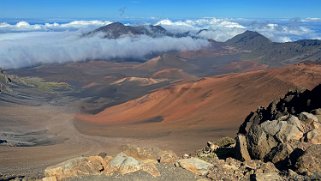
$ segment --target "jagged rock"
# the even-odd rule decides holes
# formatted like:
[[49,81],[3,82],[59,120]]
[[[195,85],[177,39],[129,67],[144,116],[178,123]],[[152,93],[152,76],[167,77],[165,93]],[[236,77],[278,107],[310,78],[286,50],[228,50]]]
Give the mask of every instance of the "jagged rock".
[[208,140],[207,145],[210,149],[211,153],[212,152],[216,151],[219,147],[219,146],[215,144],[210,141],[209,142]]
[[106,160],[99,156],[92,156],[90,157],[80,157],[69,160],[66,161],[54,166],[49,167],[45,169],[44,173],[46,177],[56,177],[58,181],[59,180],[62,180],[66,178],[79,176],[94,175],[98,175],[102,174],[107,164]]
[[197,158],[191,157],[193,158],[186,159],[182,159],[178,161],[179,165],[183,168],[190,171],[195,174],[200,175],[206,175],[208,173],[209,169],[213,167],[213,164],[209,163]]
[[236,156],[239,160],[244,161],[250,161],[251,159],[251,158],[248,151],[246,138],[245,135],[241,134],[238,134],[236,140],[236,148],[238,151]]
[[161,151],[159,155],[159,161],[160,163],[169,164],[173,164],[177,162],[178,158],[178,156],[172,151]]
[[250,161],[246,161],[245,160],[244,165],[246,169],[255,170],[257,169],[257,165],[255,161],[251,160]]
[[129,156],[130,156],[145,163],[149,163],[151,162],[156,164],[159,160],[160,163],[166,163],[171,164],[175,163],[178,159],[177,155],[172,151],[168,150],[162,150],[158,148],[150,148],[140,147],[133,145],[124,145],[126,146],[122,146],[122,152]]
[[45,171],[45,175],[47,179],[51,178],[57,178],[57,180],[61,180],[72,177],[85,176],[89,176],[105,174],[106,175],[111,175],[117,172],[123,175],[130,173],[136,172],[141,170],[146,172],[150,174],[155,177],[160,176],[160,173],[154,163],[144,163],[135,159],[135,158],[128,156],[124,153],[120,153],[114,158],[107,156],[103,159],[102,157],[98,156],[83,157],[72,159],[51,167],[48,167]]
[[161,151],[160,149],[156,148],[149,148],[139,147],[135,145],[125,145],[121,147],[122,151],[122,152],[129,156],[130,156],[139,160],[143,160],[146,162],[154,162],[156,163],[159,156],[158,155]]
[[162,175],[161,174],[157,168],[155,164],[151,163],[145,163],[143,164],[142,165],[142,170],[148,173],[154,177],[158,177]]
[[311,176],[313,175],[317,175],[321,176],[321,145],[314,145],[310,147],[309,147],[305,152],[298,160],[296,164],[296,167],[299,173],[304,174]]
[[287,175],[287,180],[291,180],[300,181],[308,180],[309,179],[305,179],[304,176],[300,175],[291,169],[288,169],[287,173],[286,177]]
[[126,153],[119,153],[116,157],[111,160],[109,165],[110,171],[108,171],[112,173],[114,172],[118,172],[123,175],[130,173],[136,172],[142,170],[150,174],[155,177],[160,176],[160,174],[154,163],[150,162],[149,163],[147,162],[145,163],[125,154]]
[[317,128],[319,129],[315,129],[311,131],[306,134],[305,141],[309,142],[313,144],[321,144],[321,128]]
[[247,169],[243,166],[240,165],[244,164],[239,161],[231,158],[227,158],[226,160],[213,160],[213,168],[211,168],[208,175],[206,176],[212,180],[243,180],[244,175],[244,171]]
[[256,172],[257,173],[265,173],[272,172],[279,173],[279,171],[272,162],[265,162],[267,163],[262,163],[257,167]]
[[[321,144],[321,124],[318,115],[314,115],[321,106],[321,85],[320,85],[310,91],[308,90],[303,92],[293,91],[286,94],[284,98],[273,102],[266,108],[260,107],[256,112],[252,112],[246,119],[244,123],[240,127],[237,139],[237,146],[236,146],[238,157],[242,160],[258,159],[275,163],[279,167],[284,167],[293,166],[296,160],[295,155],[301,155],[299,154],[312,144]],[[248,157],[246,151],[248,151],[249,155]]]
[[135,172],[142,169],[141,166],[140,162],[138,161],[134,158],[126,155],[127,154],[121,153],[117,155],[116,156],[116,157],[111,160],[109,165],[112,172],[114,172],[116,171],[122,174],[122,175],[130,173]]
[[301,112],[303,113],[300,113],[299,118],[300,120],[306,122],[310,123],[314,122],[318,122],[318,118],[314,115],[310,113],[305,112]]

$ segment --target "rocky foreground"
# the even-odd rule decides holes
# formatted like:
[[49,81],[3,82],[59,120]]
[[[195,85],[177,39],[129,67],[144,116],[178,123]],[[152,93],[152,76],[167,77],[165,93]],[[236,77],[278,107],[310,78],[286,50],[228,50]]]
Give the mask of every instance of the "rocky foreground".
[[[204,180],[300,180],[321,180],[321,84],[311,91],[307,90],[303,92],[293,91],[289,92],[284,98],[272,103],[266,108],[260,108],[256,111],[251,113],[240,127],[239,132],[236,138],[224,138],[212,142],[208,142],[206,147],[193,153],[181,156],[177,156],[174,152],[153,148],[139,147],[131,145],[122,146],[122,152],[114,156],[103,153],[93,156],[75,158],[47,168],[44,172],[44,177],[37,179],[45,181],[68,180]],[[20,177],[15,177],[11,179],[23,180],[28,180],[30,178]],[[1,178],[10,180],[10,178],[4,176]]]

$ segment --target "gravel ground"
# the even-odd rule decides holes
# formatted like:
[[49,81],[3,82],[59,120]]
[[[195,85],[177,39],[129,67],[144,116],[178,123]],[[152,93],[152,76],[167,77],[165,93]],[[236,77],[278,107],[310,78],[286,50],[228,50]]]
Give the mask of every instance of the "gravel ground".
[[161,176],[156,178],[145,172],[140,171],[130,174],[123,175],[103,176],[104,175],[99,176],[95,176],[79,177],[70,179],[67,181],[89,181],[87,180],[94,181],[143,181],[174,181],[194,181],[199,179],[202,177],[196,176],[190,172],[181,168],[176,167],[171,165],[165,165],[161,164],[157,166],[161,174]]

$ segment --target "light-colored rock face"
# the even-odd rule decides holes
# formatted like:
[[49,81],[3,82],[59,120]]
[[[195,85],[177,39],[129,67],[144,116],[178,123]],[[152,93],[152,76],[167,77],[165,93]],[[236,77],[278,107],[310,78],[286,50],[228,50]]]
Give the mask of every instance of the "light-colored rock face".
[[122,147],[123,153],[124,153],[129,156],[133,157],[136,159],[141,161],[145,163],[149,163],[151,162],[156,164],[159,160],[160,163],[169,164],[174,164],[178,159],[178,157],[173,151],[169,150],[161,150],[157,148],[146,148],[138,147],[130,145],[126,145]]
[[314,115],[310,113],[305,112],[301,112],[303,113],[300,113],[299,118],[300,120],[308,123],[314,122],[318,122],[318,118]]
[[238,133],[236,140],[236,149],[240,151],[239,152],[237,156],[238,158],[239,159],[243,161],[250,161],[251,159],[251,158],[248,151],[246,138],[245,135],[239,134]]
[[139,161],[132,157],[125,155],[127,154],[121,153],[116,156],[116,157],[111,160],[109,165],[112,171],[116,171],[123,175],[126,174],[135,172],[141,170],[141,164]]
[[311,143],[314,144],[321,144],[321,127],[317,129],[315,129],[311,131],[306,134],[306,141]]
[[59,180],[66,178],[78,176],[97,175],[98,175],[102,174],[108,162],[101,157],[99,156],[91,156],[89,157],[79,157],[74,159],[68,160],[55,166],[49,167],[44,171],[46,177],[55,177]]
[[178,161],[179,165],[183,168],[190,171],[195,174],[200,175],[206,175],[209,171],[209,169],[213,167],[213,164],[209,163],[197,158],[191,157],[193,158],[186,159],[182,159]]
[[292,140],[299,141],[303,136],[304,126],[297,117],[293,116],[289,116],[291,117],[287,118],[283,121],[280,121],[284,119],[279,120],[267,121],[261,124],[260,127],[268,136],[275,136],[280,142],[285,143],[289,141],[294,141]]
[[157,148],[144,148],[133,146],[127,145],[124,150],[126,153],[122,152],[118,154],[114,157],[104,155],[104,158],[100,156],[96,156],[82,157],[71,159],[54,166],[48,167],[45,171],[45,179],[52,179],[63,180],[67,178],[83,176],[105,175],[110,176],[116,173],[123,175],[140,171],[146,172],[154,177],[160,176],[160,173],[156,165],[159,161],[163,163],[174,163],[178,158],[174,152],[170,151],[164,151]]

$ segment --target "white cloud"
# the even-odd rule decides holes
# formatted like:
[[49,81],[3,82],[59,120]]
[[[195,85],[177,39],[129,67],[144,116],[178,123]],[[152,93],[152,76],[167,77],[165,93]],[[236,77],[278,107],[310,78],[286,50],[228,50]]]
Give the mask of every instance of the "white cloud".
[[125,37],[117,39],[104,39],[100,36],[86,37],[81,37],[79,32],[30,32],[28,33],[14,33],[0,34],[0,67],[5,69],[12,68],[17,68],[45,63],[60,63],[74,61],[82,61],[90,59],[130,58],[141,58],[148,54],[173,50],[196,50],[209,45],[208,40],[194,39],[189,37],[181,38],[166,37],[152,38],[147,36]]
[[[98,36],[81,38],[81,33],[99,27],[110,24],[110,21],[74,21],[67,23],[54,23],[34,24],[24,21],[19,22],[15,24],[0,23],[0,67],[5,68],[16,68],[44,63],[76,61],[81,61],[89,59],[131,58],[140,58],[152,53],[173,50],[196,50],[208,45],[208,41],[203,39],[163,37],[161,38],[153,38],[145,36],[129,37],[125,37],[114,40],[103,39]],[[177,33],[189,32],[193,35],[208,39],[212,39],[218,41],[225,41],[247,30],[256,31],[276,42],[286,42],[301,39],[321,39],[321,25],[316,18],[309,18],[301,20],[258,20],[236,19],[202,18],[191,20],[179,20],[175,21],[167,19],[156,22],[155,25],[161,25],[169,31]],[[207,29],[198,33],[202,29]]]
[[246,29],[245,27],[236,22],[230,21],[229,19],[207,18],[204,18],[200,19],[192,20],[176,21],[172,21],[168,19],[162,20],[156,23],[155,25],[160,25],[167,29],[168,30],[175,33],[180,32],[178,33],[187,32],[196,33],[202,29],[206,29],[209,31],[202,31],[202,33],[198,36],[200,36],[204,38],[212,39],[218,41],[225,41],[230,38],[238,34],[243,33]]
[[302,20],[304,22],[321,22],[321,18],[309,17]]
[[[319,39],[320,35],[317,31],[313,29],[315,27],[310,27],[308,22],[321,22],[319,18],[308,18],[301,20],[296,21],[290,20],[259,20],[237,19],[230,19],[208,18],[200,18],[202,19],[188,20],[172,21],[168,19],[162,20],[156,23],[156,25],[160,25],[164,27],[168,30],[172,32],[190,32],[195,35],[199,30],[203,29],[207,29],[207,31],[202,31],[198,36],[205,38],[212,39],[218,41],[225,41],[233,37],[238,34],[242,33],[247,30],[256,31],[264,35],[269,38],[273,41],[279,42],[283,42],[292,41],[300,39]],[[319,25],[320,30],[321,29],[321,25]]]
[[0,32],[22,32],[43,31],[63,31],[85,29],[91,28],[95,28],[107,25],[113,22],[108,21],[103,21],[94,20],[90,21],[72,21],[68,23],[55,23],[35,24],[31,24],[25,21],[21,21],[16,23],[17,24],[9,24],[5,22],[0,23]]

